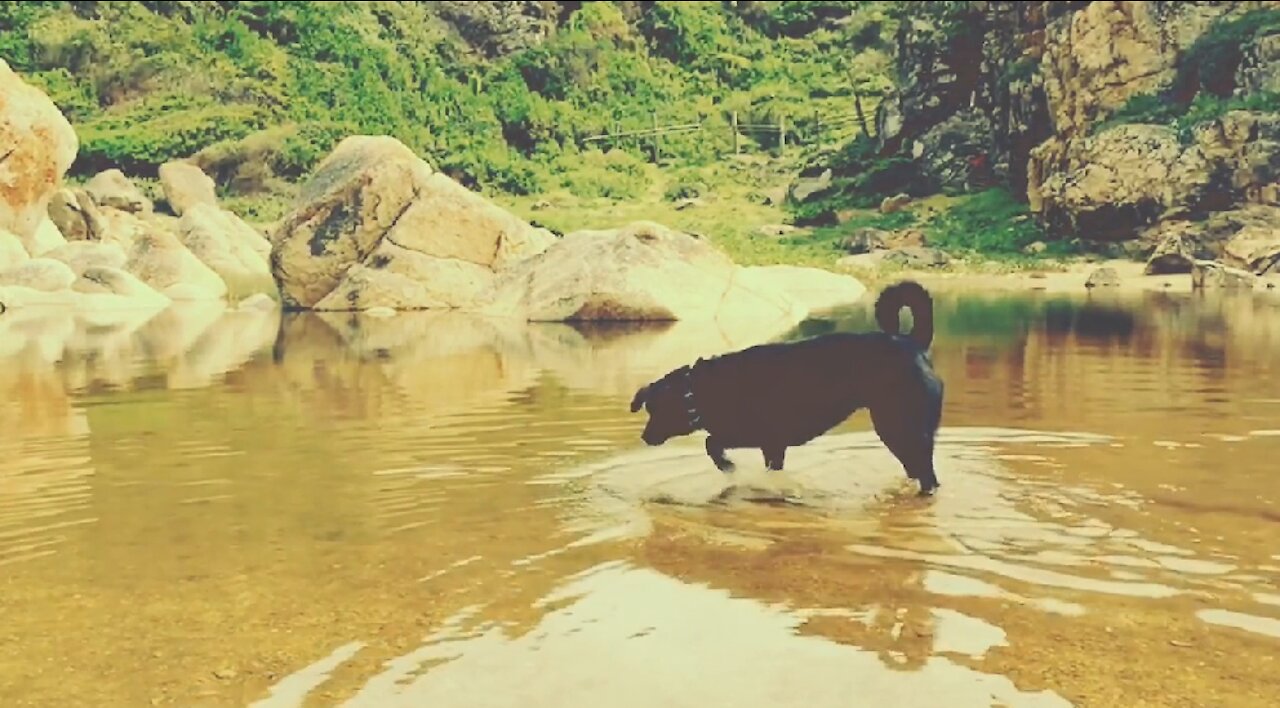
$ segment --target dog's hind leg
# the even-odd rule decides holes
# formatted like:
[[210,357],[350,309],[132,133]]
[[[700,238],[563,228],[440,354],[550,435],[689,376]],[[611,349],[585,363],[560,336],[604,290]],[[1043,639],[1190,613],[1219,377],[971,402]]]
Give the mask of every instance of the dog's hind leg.
[[776,447],[763,447],[762,451],[767,468],[772,471],[780,471],[784,468],[786,449],[785,445]]
[[714,436],[709,436],[706,440],[706,451],[708,455],[719,470],[726,473],[734,471],[735,467],[734,463],[725,456],[725,449]]
[[919,482],[921,496],[932,495],[939,486],[933,463],[934,443],[934,431],[926,424],[935,417],[926,414],[913,415],[906,409],[894,406],[887,408],[873,408],[871,412],[874,426],[879,438],[901,463],[908,477]]

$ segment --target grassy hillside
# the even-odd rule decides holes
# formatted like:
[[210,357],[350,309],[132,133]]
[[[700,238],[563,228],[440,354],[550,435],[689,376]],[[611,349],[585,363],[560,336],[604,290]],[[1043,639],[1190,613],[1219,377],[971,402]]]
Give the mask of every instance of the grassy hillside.
[[640,176],[647,145],[632,143],[612,155],[582,148],[582,135],[649,126],[655,110],[663,123],[701,122],[713,130],[663,140],[663,152],[686,165],[704,164],[729,149],[728,114],[736,110],[743,122],[773,123],[786,111],[794,141],[807,139],[815,114],[850,113],[855,90],[871,104],[889,85],[887,43],[894,29],[883,2],[615,2],[563,3],[554,33],[540,45],[495,59],[473,48],[433,3],[417,2],[0,2],[0,55],[50,94],[76,128],[83,144],[72,173],[84,176],[112,166],[146,178],[165,160],[201,153],[201,162],[230,194],[270,192],[304,176],[341,136],[355,132],[392,134],[466,184],[493,193],[528,194],[567,188],[588,196],[634,197],[645,185]]

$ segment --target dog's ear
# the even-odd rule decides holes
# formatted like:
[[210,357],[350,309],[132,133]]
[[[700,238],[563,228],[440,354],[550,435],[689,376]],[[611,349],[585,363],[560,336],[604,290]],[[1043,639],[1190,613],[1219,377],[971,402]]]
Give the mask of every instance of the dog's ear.
[[647,385],[639,389],[634,396],[630,405],[630,411],[634,413],[638,412],[645,403],[649,390],[649,386]]

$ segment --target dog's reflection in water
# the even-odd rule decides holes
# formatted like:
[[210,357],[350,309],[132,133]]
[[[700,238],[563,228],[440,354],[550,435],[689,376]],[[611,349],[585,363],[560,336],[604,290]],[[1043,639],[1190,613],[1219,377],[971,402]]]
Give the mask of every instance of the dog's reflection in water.
[[751,486],[730,484],[707,502],[711,505],[726,506],[735,502],[744,502],[766,506],[803,508],[811,506],[798,491],[767,489]]

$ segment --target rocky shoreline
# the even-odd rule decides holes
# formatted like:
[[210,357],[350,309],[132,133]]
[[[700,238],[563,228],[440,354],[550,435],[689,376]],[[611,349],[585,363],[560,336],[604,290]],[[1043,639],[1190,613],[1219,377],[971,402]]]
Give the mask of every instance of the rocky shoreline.
[[450,310],[530,321],[679,321],[774,320],[796,323],[812,311],[857,302],[866,290],[855,278],[816,269],[781,266],[746,268],[737,265],[705,239],[648,222],[636,222],[610,231],[582,231],[561,237],[526,222],[439,172],[394,138],[356,135],[342,140],[302,187],[290,213],[271,228],[260,230],[218,204],[214,182],[195,165],[177,160],[158,169],[164,203],[154,203],[119,169],[106,170],[76,188],[62,185],[78,146],[74,130],[50,100],[0,63],[0,88],[9,99],[0,105],[0,144],[12,145],[0,173],[0,301],[5,309],[57,307],[88,311],[159,310],[176,301],[224,301],[234,306],[326,311]]

